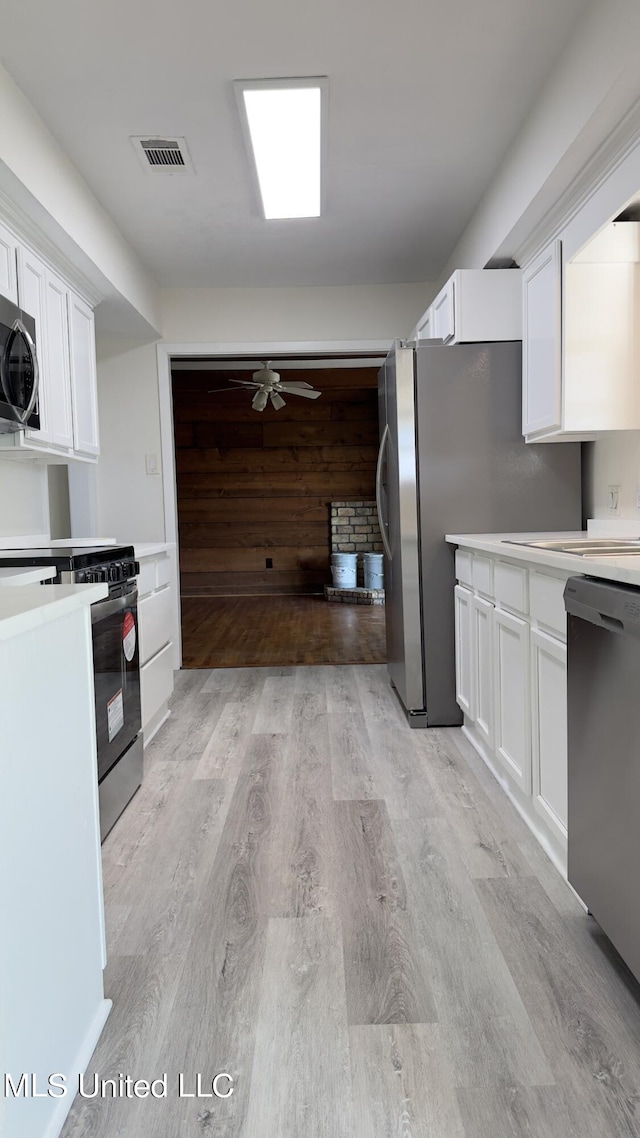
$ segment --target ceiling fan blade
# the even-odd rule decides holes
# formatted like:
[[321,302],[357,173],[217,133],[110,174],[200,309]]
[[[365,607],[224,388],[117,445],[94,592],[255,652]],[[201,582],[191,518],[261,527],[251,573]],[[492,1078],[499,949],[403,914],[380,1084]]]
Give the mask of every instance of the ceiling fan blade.
[[271,402],[275,410],[279,410],[286,405],[286,401],[276,392],[272,392],[270,396]]
[[312,385],[309,384],[304,381],[290,380],[285,379],[283,382],[291,387],[312,389]]
[[[252,387],[260,387],[260,385],[255,383],[251,381],[247,381],[235,380],[233,379],[228,381],[229,384],[233,384],[238,385]],[[226,386],[228,387],[217,389],[210,389],[207,393],[214,393],[220,391],[232,391],[234,387]]]
[[322,393],[316,390],[307,390],[285,384],[279,384],[279,390],[286,392],[284,393],[294,394],[305,398],[314,399],[318,398]]

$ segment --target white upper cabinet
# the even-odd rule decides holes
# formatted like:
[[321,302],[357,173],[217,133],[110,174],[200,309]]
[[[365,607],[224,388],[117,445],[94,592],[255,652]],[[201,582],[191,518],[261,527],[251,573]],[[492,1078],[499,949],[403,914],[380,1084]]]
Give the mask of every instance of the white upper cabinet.
[[[43,262],[27,249],[18,246],[17,255],[17,269],[19,306],[35,320],[36,350],[40,375],[38,400],[40,420],[40,430],[25,430],[25,437],[33,442],[51,443],[49,422],[48,393],[46,375],[47,370],[46,347],[46,268]],[[7,437],[9,442],[15,442],[14,434]],[[6,436],[2,436],[0,441],[5,442]]]
[[46,337],[44,369],[44,378],[47,394],[47,428],[50,441],[54,446],[67,449],[73,449],[73,430],[70,386],[69,381],[70,367],[69,334],[67,310],[68,289],[61,279],[47,269],[45,279]]
[[560,429],[562,421],[561,242],[555,241],[524,269],[522,275],[523,319],[523,435],[528,435]]
[[519,340],[522,336],[521,276],[520,269],[507,269],[485,270],[464,269],[455,271],[417,323],[412,337],[418,341],[437,339],[449,344]]
[[529,442],[594,439],[600,431],[640,429],[640,346],[636,332],[640,321],[640,256],[637,223],[610,224],[568,262],[562,240],[555,240],[523,269],[523,432]]
[[456,330],[456,325],[454,304],[455,290],[454,278],[451,278],[433,301],[431,308],[432,318],[431,337],[448,342],[454,338]]
[[73,445],[76,452],[91,456],[99,455],[99,439],[94,314],[90,307],[71,291],[68,295],[68,311],[70,340],[71,392],[73,411]]
[[16,261],[18,244],[16,238],[0,223],[0,294],[17,304],[18,297],[17,282]]
[[99,454],[98,412],[94,317],[93,311],[47,264],[0,226],[0,293],[5,289],[5,280],[10,285],[11,248],[16,262],[14,298],[22,309],[34,318],[36,327],[36,347],[40,373],[39,402],[40,428],[0,434],[0,449],[8,455],[25,458],[37,454],[51,461],[68,461],[76,458],[94,462]]

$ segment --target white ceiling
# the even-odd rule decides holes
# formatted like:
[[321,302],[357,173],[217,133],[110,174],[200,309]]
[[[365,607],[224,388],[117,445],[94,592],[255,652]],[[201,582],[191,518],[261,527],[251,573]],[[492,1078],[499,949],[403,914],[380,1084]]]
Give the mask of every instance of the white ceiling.
[[[0,46],[2,60],[149,269],[162,286],[237,286],[350,284],[423,281],[436,278],[571,33],[586,0],[378,0],[240,0],[224,5],[204,0],[3,0]],[[329,128],[325,215],[319,219],[264,222],[255,201],[232,88],[232,79],[326,74],[329,78]],[[194,177],[168,177],[144,171],[129,141],[129,135],[185,135],[196,172]]]

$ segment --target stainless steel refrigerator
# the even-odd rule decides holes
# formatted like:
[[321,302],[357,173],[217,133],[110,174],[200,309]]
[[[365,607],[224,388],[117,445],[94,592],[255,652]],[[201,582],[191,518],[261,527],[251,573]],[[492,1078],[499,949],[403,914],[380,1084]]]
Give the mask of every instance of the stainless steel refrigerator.
[[459,725],[463,719],[455,698],[454,613],[454,550],[444,540],[446,533],[551,531],[582,529],[580,443],[525,444],[521,432],[521,342],[445,346],[436,341],[415,347],[396,342],[379,374],[380,448],[376,481],[379,516],[385,550],[387,660],[390,679],[413,727]]

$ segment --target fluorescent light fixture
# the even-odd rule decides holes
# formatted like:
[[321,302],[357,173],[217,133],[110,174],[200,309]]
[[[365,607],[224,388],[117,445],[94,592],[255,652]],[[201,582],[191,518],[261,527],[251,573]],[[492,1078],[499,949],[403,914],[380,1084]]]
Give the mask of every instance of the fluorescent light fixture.
[[327,79],[322,77],[303,79],[283,79],[236,81],[235,86],[246,135],[251,148],[263,212],[266,219],[318,217],[321,212],[321,178],[322,130],[326,109]]

